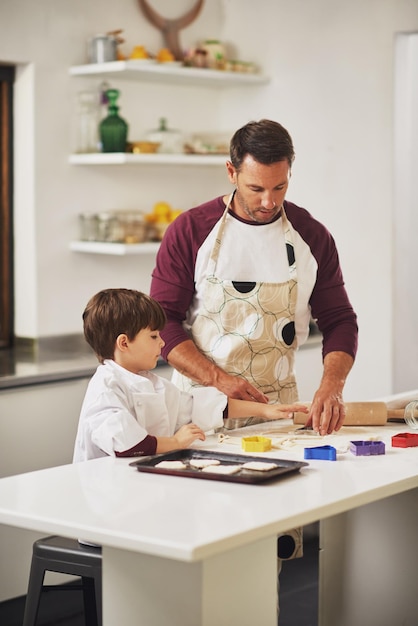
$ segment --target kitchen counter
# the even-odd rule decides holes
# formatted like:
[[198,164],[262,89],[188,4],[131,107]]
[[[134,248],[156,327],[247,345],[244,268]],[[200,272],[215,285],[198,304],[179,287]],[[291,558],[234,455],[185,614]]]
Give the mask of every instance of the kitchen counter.
[[16,387],[88,377],[92,376],[97,366],[97,359],[81,335],[51,338],[32,344],[28,342],[18,343],[15,347],[0,350],[0,389],[6,389]]
[[[0,350],[0,390],[48,383],[65,381],[91,377],[97,368],[98,362],[93,352],[81,334],[43,339],[33,345],[29,343],[18,343],[17,347]],[[168,366],[164,360],[160,359],[157,366]]]

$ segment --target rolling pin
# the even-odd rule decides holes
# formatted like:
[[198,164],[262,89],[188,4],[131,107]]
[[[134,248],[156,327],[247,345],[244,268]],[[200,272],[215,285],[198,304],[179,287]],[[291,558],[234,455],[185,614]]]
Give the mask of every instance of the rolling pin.
[[[346,412],[346,417],[344,422],[344,426],[379,426],[384,425],[389,421],[404,421],[404,409],[389,409],[384,402],[345,402]],[[307,420],[307,414],[299,412],[294,413],[294,424],[305,424]],[[300,403],[309,406],[310,403]]]

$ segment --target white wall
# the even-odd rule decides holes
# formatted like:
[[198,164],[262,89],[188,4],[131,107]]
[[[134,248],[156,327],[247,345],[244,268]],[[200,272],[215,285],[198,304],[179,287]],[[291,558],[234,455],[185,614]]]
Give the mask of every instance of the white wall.
[[[166,115],[172,126],[194,131],[206,127],[233,130],[250,119],[269,116],[285,124],[293,135],[297,156],[288,198],[307,208],[330,228],[337,241],[349,294],[359,316],[360,345],[357,363],[347,383],[346,400],[368,399],[392,392],[392,309],[393,125],[394,39],[396,31],[418,30],[418,3],[412,0],[275,0],[207,0],[199,19],[180,34],[183,46],[193,45],[201,38],[217,37],[225,41],[238,57],[259,63],[273,81],[260,89],[233,90],[220,96],[204,90],[114,84],[122,89],[121,110],[136,135],[155,126],[159,115]],[[17,152],[16,221],[18,242],[24,236],[25,247],[18,246],[17,274],[16,331],[18,335],[39,337],[80,332],[80,314],[90,294],[106,286],[126,286],[147,290],[154,259],[145,257],[109,258],[70,253],[67,242],[77,235],[77,213],[86,210],[135,207],[147,210],[160,198],[184,208],[230,190],[222,168],[119,168],[70,166],[66,158],[72,147],[76,91],[98,86],[99,80],[68,77],[68,66],[85,62],[85,44],[92,34],[123,27],[128,49],[141,42],[155,52],[162,44],[159,32],[142,17],[136,0],[60,0],[2,0],[0,8],[0,60],[22,64],[24,78],[17,88],[34,96],[20,101],[28,131]],[[191,6],[191,0],[152,0],[152,4],[162,13],[173,18]]]
[[393,223],[394,239],[395,243],[393,261],[394,277],[394,302],[398,304],[394,309],[393,341],[394,357],[394,391],[415,387],[418,380],[418,293],[416,288],[418,273],[418,248],[416,244],[418,229],[418,196],[416,180],[418,169],[418,33],[401,33],[396,39],[395,127],[395,209]]

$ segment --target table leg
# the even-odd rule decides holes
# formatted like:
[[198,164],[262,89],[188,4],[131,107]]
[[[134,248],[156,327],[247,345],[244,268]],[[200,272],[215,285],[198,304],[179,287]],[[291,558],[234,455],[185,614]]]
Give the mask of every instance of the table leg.
[[319,626],[357,626],[362,623],[371,626],[392,626],[396,625],[415,626],[418,622],[418,488],[377,501],[320,522]]
[[247,626],[258,624],[277,626],[277,559],[276,554],[277,540],[275,536],[208,557],[201,561],[191,563],[106,547],[103,547],[103,622],[104,626],[177,626],[229,626],[236,624]]

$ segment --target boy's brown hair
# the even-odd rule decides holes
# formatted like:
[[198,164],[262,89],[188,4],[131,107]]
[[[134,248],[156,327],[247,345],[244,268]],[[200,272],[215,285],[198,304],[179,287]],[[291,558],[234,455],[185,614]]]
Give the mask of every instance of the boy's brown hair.
[[116,340],[120,334],[126,334],[131,342],[142,329],[149,328],[153,330],[162,330],[166,322],[166,315],[159,303],[144,293],[129,289],[119,288],[117,289],[106,289],[99,292],[90,299],[82,315],[85,339],[94,351],[101,364],[106,359],[113,359]]

